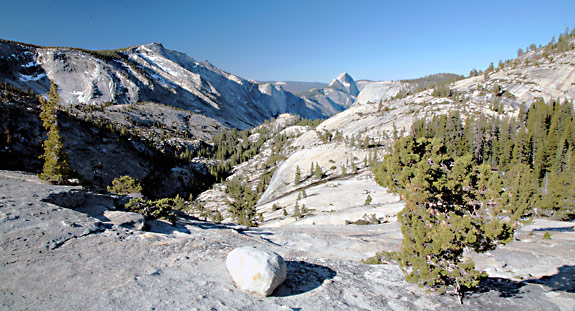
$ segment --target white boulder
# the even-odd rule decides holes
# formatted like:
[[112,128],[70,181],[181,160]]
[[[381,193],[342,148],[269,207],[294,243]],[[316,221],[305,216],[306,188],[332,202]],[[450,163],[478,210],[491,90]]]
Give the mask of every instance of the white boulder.
[[287,265],[281,256],[273,252],[261,250],[251,246],[235,248],[227,255],[226,265],[229,272],[236,285],[242,290],[264,296],[268,296],[286,279],[287,273]]

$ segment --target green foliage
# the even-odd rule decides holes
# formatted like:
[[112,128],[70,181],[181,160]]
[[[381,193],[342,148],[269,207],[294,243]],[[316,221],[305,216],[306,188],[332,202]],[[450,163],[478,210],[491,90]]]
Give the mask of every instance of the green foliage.
[[471,154],[455,158],[451,157],[439,138],[416,138],[412,136],[407,136],[395,142],[393,154],[386,155],[382,164],[378,165],[374,171],[378,183],[405,197],[405,208],[399,213],[398,218],[401,223],[403,239],[398,255],[400,266],[406,275],[407,281],[443,291],[452,286],[459,295],[467,288],[475,287],[484,275],[474,269],[474,263],[470,260],[463,260],[463,252],[467,248],[482,252],[493,249],[500,243],[510,242],[513,235],[513,229],[510,223],[502,219],[504,210],[511,219],[521,219],[523,210],[510,210],[509,206],[501,206],[503,203],[494,199],[502,192],[499,176],[487,165],[476,165]]
[[560,173],[552,172],[547,176],[547,192],[541,195],[541,197],[537,203],[542,210],[550,213],[556,218],[560,220],[571,220],[575,219],[575,170],[568,170]]
[[299,219],[303,217],[298,201],[296,201],[295,204],[294,208],[294,212],[293,216],[297,219]]
[[211,218],[212,222],[217,223],[221,223],[223,220],[223,216],[221,214],[218,210],[214,210],[216,211],[212,211],[211,216]]
[[258,225],[256,210],[255,206],[261,195],[253,191],[249,184],[248,179],[242,180],[237,176],[227,183],[226,194],[230,197],[225,200],[229,208],[228,211],[233,219],[239,224],[252,227]]
[[51,182],[51,183],[60,184],[64,183],[69,173],[66,153],[63,150],[63,143],[59,133],[59,129],[57,119],[57,107],[59,100],[59,96],[57,92],[57,87],[52,81],[47,100],[40,96],[39,100],[41,104],[41,110],[40,117],[43,122],[43,127],[48,131],[47,138],[43,143],[44,153],[40,158],[44,160],[43,170],[39,176],[40,179]]
[[324,176],[322,169],[319,165],[320,164],[316,163],[315,168],[314,174],[315,178],[319,180],[323,178]]
[[146,200],[139,198],[133,198],[124,206],[127,210],[144,215],[146,219],[150,220],[157,219],[162,219],[170,221],[174,225],[177,218],[176,211],[183,209],[185,205],[184,201],[178,196],[175,198],[164,198],[156,200]]
[[295,174],[294,179],[294,186],[298,186],[301,182],[301,172],[299,166],[298,167],[297,165]]
[[352,222],[353,221],[347,221],[346,219],[346,224],[362,225],[379,224],[382,222],[377,218],[375,214],[369,214],[371,215],[365,214],[364,214],[362,218],[362,219],[357,220]]
[[302,126],[309,126],[313,128],[315,128],[325,120],[321,119],[318,119],[314,120],[305,118],[301,118],[293,125]]
[[[212,144],[197,151],[197,155],[210,158],[216,161],[216,165],[210,167],[210,172],[216,180],[223,181],[229,174],[233,167],[250,159],[257,155],[261,147],[266,141],[272,137],[272,131],[262,126],[257,133],[261,134],[257,140],[250,141],[250,137],[252,130],[247,130],[239,131],[235,129],[228,130],[212,138]],[[273,150],[281,150],[283,145],[287,142],[287,137],[277,135],[273,140]],[[283,160],[282,156],[272,156],[265,165],[270,168],[277,162]]]
[[[517,118],[487,118],[482,115],[469,117],[464,121],[458,113],[433,117],[431,120],[419,120],[414,122],[411,131],[415,137],[437,138],[443,143],[449,155],[456,157],[466,154],[472,154],[475,165],[488,164],[495,170],[499,171],[503,188],[511,189],[502,200],[503,205],[531,211],[526,213],[546,215],[565,220],[569,220],[575,218],[575,185],[574,181],[575,171],[575,114],[572,102],[555,100],[548,104],[541,100],[536,100],[531,106],[523,108]],[[407,148],[410,146],[403,146],[399,148]],[[403,161],[410,160],[403,157]]]
[[118,178],[116,178],[112,181],[112,185],[107,187],[108,192],[115,194],[122,195],[137,193],[141,193],[143,187],[135,179],[127,175],[125,175]]
[[[540,47],[542,46],[537,47],[535,44],[531,44],[527,47],[525,52],[520,47],[517,51],[517,59],[513,60],[507,60],[504,62],[500,60],[497,67],[497,70],[502,69],[511,63],[514,67],[522,61],[526,64],[532,63],[532,62],[536,63],[540,60],[545,59],[552,59],[552,55],[567,52],[575,49],[575,45],[570,41],[575,38],[575,34],[573,31],[569,32],[567,27],[565,32],[560,34],[557,41],[555,41],[555,36],[546,46]],[[485,72],[485,77],[496,69],[495,68],[492,62]],[[476,70],[469,75],[471,76],[478,75]]]
[[450,86],[450,82],[448,81],[446,82],[440,83],[435,85],[433,89],[432,96],[437,97],[449,97],[451,93]]
[[395,263],[399,262],[398,252],[389,252],[383,251],[381,252],[377,252],[374,256],[366,258],[367,259],[362,259],[361,262],[365,264],[380,264]]
[[420,78],[405,80],[399,80],[406,83],[413,85],[414,88],[419,91],[427,89],[432,88],[436,85],[441,84],[446,84],[448,85],[453,82],[463,79],[464,77],[460,75],[447,73],[441,73],[435,74],[425,76]]
[[302,217],[306,215],[309,211],[310,212],[304,203],[303,205],[302,203],[302,206],[300,210],[300,211],[302,215]]
[[551,238],[551,234],[547,231],[546,231],[543,236],[543,239],[547,239],[550,240]]
[[311,162],[309,174],[311,176],[314,174],[315,170],[314,164],[315,163]]
[[368,194],[364,202],[364,205],[370,205],[372,201],[372,197]]

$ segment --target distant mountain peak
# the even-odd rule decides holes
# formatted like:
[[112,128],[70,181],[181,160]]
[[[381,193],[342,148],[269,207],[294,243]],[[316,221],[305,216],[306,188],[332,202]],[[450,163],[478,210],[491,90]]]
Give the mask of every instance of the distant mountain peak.
[[342,72],[344,73],[340,73],[336,79],[336,80],[343,81],[353,81],[353,78],[346,72]]
[[165,48],[162,43],[158,42],[151,42],[153,43],[144,44],[137,47],[138,48],[142,48],[156,52],[160,52],[164,50],[165,50]]
[[357,96],[359,93],[357,86],[354,80],[348,73],[345,72],[340,74],[335,79],[330,82],[329,87],[341,90],[353,96]]
[[151,43],[150,43],[142,45],[142,46],[149,47],[155,47],[164,48],[163,44],[159,42],[153,42]]

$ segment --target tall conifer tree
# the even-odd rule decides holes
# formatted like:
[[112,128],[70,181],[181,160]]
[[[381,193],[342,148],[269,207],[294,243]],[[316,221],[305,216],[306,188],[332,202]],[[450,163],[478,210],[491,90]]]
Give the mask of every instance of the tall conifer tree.
[[43,170],[39,175],[40,179],[48,181],[52,183],[59,184],[64,183],[69,171],[66,154],[63,150],[63,144],[61,136],[60,138],[57,116],[57,106],[59,102],[59,96],[57,90],[57,86],[51,81],[51,87],[48,96],[48,100],[45,100],[42,96],[38,97],[41,104],[41,110],[40,117],[43,122],[43,126],[47,131],[47,139],[43,141],[44,154],[39,157],[44,160]]

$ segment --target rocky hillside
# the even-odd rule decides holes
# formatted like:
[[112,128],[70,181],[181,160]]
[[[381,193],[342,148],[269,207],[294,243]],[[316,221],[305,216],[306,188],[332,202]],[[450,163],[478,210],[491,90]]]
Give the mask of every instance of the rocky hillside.
[[62,105],[74,108],[97,107],[110,104],[123,105],[136,104],[142,102],[154,102],[198,113],[214,119],[227,126],[243,129],[257,125],[265,120],[283,113],[294,113],[310,119],[324,118],[332,115],[311,104],[277,86],[269,84],[260,85],[226,72],[205,61],[199,62],[182,53],[164,48],[161,44],[157,43],[110,51],[91,51],[68,48],[48,48],[5,41],[0,43],[0,80],[23,89],[29,88],[40,94],[45,94],[49,88],[49,81],[54,81],[58,86]]
[[[326,120],[316,127],[288,127],[283,130],[291,135],[282,150],[265,191],[258,196],[257,213],[262,214],[263,224],[269,226],[308,223],[323,223],[340,224],[359,221],[378,222],[391,220],[399,209],[389,209],[389,203],[399,202],[398,198],[386,196],[384,190],[376,185],[368,167],[386,153],[395,137],[407,134],[415,120],[457,111],[463,116],[505,117],[515,116],[538,98],[546,100],[557,99],[573,101],[575,94],[575,50],[546,52],[544,47],[529,52],[516,59],[508,61],[497,68],[492,68],[483,73],[453,82],[455,75],[435,75],[417,81],[395,82],[361,82],[357,101],[352,107]],[[274,153],[264,146],[263,158],[243,165],[247,170],[238,167],[239,176],[250,176],[247,182],[253,189],[261,180],[258,174],[251,174]],[[296,205],[300,211],[303,204],[309,211],[305,217],[293,217],[297,212]],[[379,90],[396,90],[390,93],[370,92],[370,85]],[[218,210],[226,216],[227,205],[218,204]],[[319,165],[321,173],[317,178],[313,169]],[[372,199],[368,209],[364,203],[368,196]],[[302,190],[307,191],[307,197],[303,197]],[[361,100],[363,94],[370,99]],[[416,92],[415,87],[424,89]]]
[[[213,178],[209,175],[207,162],[198,159],[191,161],[175,156],[186,150],[197,150],[215,133],[219,132],[223,126],[212,119],[184,111],[173,110],[156,104],[149,103],[139,105],[123,112],[121,119],[116,115],[120,113],[109,106],[108,118],[121,120],[115,124],[97,116],[105,111],[95,111],[91,119],[84,119],[62,110],[58,116],[60,134],[64,141],[64,149],[74,176],[83,185],[96,191],[104,191],[114,178],[128,174],[144,183],[144,193],[151,197],[163,197],[195,193],[205,188],[211,184]],[[43,153],[42,142],[45,138],[45,131],[39,116],[40,109],[37,97],[14,89],[0,90],[0,169],[20,170],[38,173],[42,170],[42,162],[38,157]],[[157,112],[155,115],[144,112],[145,107]],[[196,137],[190,133],[203,133]]]

